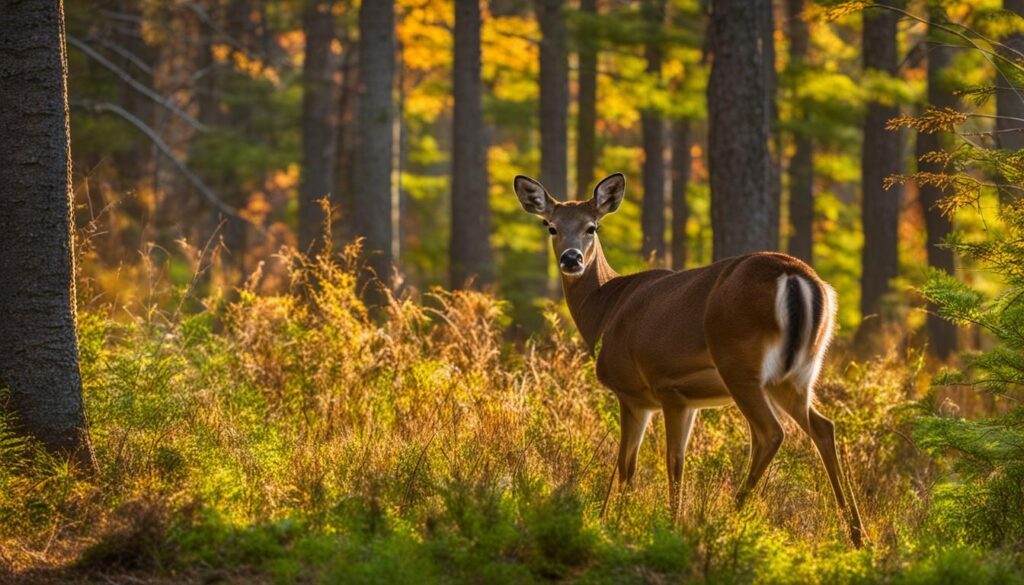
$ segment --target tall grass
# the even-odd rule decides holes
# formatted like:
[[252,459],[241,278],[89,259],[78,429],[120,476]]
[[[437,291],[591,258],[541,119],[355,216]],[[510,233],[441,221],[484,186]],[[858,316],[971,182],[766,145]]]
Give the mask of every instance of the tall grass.
[[599,518],[617,442],[617,402],[595,379],[592,360],[554,304],[545,311],[547,328],[524,343],[509,342],[505,303],[481,292],[432,290],[423,300],[397,299],[372,319],[359,297],[355,248],[339,260],[284,255],[291,287],[283,294],[258,293],[255,277],[229,302],[216,297],[112,317],[109,305],[85,307],[79,319],[84,394],[101,475],[83,476],[13,435],[8,421],[0,418],[0,563],[26,580],[129,573],[181,581],[235,579],[277,582],[528,582],[542,580],[619,583],[700,580],[712,582],[927,582],[969,574],[976,583],[1021,581],[1020,558],[930,539],[929,494],[936,470],[906,437],[907,406],[925,380],[918,355],[893,355],[860,365],[837,355],[819,393],[823,410],[836,420],[844,456],[872,542],[866,550],[851,550],[817,455],[795,426],[756,495],[745,509],[736,511],[732,498],[747,461],[747,427],[735,408],[702,412],[688,453],[682,523],[669,521],[661,420],[648,433],[634,490],[612,496],[606,520]]

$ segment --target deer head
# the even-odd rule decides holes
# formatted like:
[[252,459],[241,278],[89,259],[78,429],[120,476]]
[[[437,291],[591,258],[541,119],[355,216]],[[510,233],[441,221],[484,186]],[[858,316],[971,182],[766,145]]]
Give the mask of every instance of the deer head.
[[567,278],[576,278],[582,275],[594,260],[600,222],[604,216],[617,210],[624,198],[625,180],[623,173],[614,173],[598,183],[590,200],[561,202],[557,201],[540,182],[521,175],[514,179],[514,189],[524,210],[542,218],[542,224],[551,235],[553,248],[562,274]]

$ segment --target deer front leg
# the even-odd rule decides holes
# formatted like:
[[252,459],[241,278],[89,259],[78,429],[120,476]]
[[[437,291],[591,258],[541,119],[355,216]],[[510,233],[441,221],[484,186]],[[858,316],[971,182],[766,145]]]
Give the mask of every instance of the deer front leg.
[[620,440],[617,465],[619,482],[620,486],[623,490],[630,485],[636,470],[636,464],[639,447],[643,438],[653,411],[636,408],[629,405],[624,401],[620,401]]
[[684,468],[685,454],[697,413],[697,409],[681,407],[666,407],[664,411],[666,432],[666,458],[669,486],[669,500],[670,512],[674,522],[679,519],[680,508],[682,479]]

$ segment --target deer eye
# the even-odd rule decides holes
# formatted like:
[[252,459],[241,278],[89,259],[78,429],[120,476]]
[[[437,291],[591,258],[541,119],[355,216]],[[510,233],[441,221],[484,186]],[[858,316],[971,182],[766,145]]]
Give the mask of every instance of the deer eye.
[[586,233],[591,235],[595,234],[598,230],[598,226],[594,225],[592,225],[587,228]]
[[548,230],[551,235],[556,235],[557,233],[556,229],[553,227],[549,227]]

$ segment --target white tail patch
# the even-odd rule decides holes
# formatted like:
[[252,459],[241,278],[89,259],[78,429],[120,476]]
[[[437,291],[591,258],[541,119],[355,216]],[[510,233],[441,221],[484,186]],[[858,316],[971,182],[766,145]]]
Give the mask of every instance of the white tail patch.
[[[821,370],[824,358],[833,334],[837,306],[835,290],[826,284],[822,287],[822,311],[817,330],[814,329],[814,289],[815,283],[800,275],[783,274],[778,278],[775,299],[775,314],[779,329],[779,336],[771,342],[765,353],[761,370],[761,384],[767,386],[790,380],[797,390],[805,394],[809,399]],[[790,279],[794,279],[800,299],[800,310],[803,314],[798,323],[790,324],[789,285]],[[790,365],[786,368],[786,356],[791,335],[790,326],[801,326],[797,340],[797,347]]]
[[778,339],[771,343],[765,353],[762,364],[760,380],[763,387],[774,384],[781,380],[783,373],[785,358],[785,334],[788,328],[789,316],[787,308],[787,289],[788,273],[778,276],[775,298],[775,314],[780,332]]

